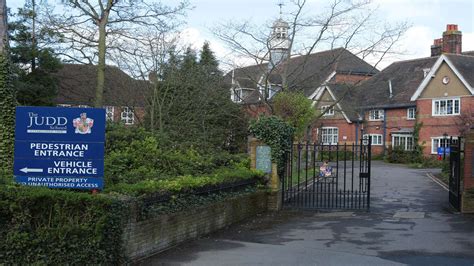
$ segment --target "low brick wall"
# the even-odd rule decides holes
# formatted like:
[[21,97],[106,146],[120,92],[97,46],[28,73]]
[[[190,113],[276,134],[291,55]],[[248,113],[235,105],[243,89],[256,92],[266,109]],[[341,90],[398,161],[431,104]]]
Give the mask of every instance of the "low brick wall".
[[216,203],[177,213],[159,216],[141,221],[137,221],[137,216],[133,214],[124,231],[124,241],[126,256],[129,262],[135,261],[160,252],[185,241],[197,238],[223,228],[232,224],[266,211],[267,207],[268,196],[266,192],[258,192],[251,194],[227,199],[222,202]]

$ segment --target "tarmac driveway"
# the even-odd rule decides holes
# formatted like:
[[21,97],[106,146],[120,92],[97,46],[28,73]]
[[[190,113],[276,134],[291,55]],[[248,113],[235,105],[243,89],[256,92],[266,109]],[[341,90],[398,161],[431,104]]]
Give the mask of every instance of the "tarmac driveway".
[[372,165],[372,205],[371,212],[316,212],[288,210],[277,213],[264,214],[253,219],[201,239],[187,243],[143,261],[143,265],[323,265],[474,265],[474,216],[468,216],[452,213],[448,205],[448,193],[425,174],[430,171],[411,169],[404,166],[388,164],[375,161]]

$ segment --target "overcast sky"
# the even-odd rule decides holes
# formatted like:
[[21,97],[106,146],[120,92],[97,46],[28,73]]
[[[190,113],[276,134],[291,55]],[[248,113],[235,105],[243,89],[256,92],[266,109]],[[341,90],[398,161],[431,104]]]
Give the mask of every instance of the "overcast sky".
[[[389,58],[380,64],[378,68],[383,68],[392,62],[398,60],[430,56],[430,46],[435,38],[440,38],[447,24],[458,24],[463,34],[463,51],[474,50],[474,0],[374,0],[373,6],[378,8],[378,16],[387,22],[395,23],[401,21],[407,21],[411,26],[399,45],[408,53]],[[250,20],[255,23],[267,23],[278,17],[279,13],[278,0],[190,0],[194,8],[187,14],[187,23],[184,27],[185,39],[196,48],[200,48],[205,40],[210,41],[211,47],[216,53],[219,59],[229,56],[229,52],[222,43],[213,36],[211,29],[220,22],[231,20],[235,21]],[[327,1],[319,0],[308,0],[308,10],[317,10],[327,4]],[[24,0],[7,0],[7,5],[14,9],[24,4]],[[169,0],[167,2],[171,4],[175,1]],[[283,0],[283,4],[290,0]]]

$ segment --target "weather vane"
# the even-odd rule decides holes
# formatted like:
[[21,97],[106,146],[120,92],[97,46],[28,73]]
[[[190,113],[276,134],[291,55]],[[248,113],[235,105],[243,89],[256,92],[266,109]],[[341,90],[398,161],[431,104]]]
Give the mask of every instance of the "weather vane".
[[279,6],[280,10],[280,18],[282,15],[282,8],[284,5],[283,1],[282,0],[278,2],[280,3],[276,4]]

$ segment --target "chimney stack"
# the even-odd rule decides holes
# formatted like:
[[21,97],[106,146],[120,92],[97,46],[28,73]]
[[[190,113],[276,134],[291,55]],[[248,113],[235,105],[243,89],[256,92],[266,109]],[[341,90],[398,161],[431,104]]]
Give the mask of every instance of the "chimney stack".
[[443,53],[462,54],[462,32],[458,30],[458,25],[454,24],[447,24],[445,33],[443,31],[443,38],[435,39],[433,44],[431,47],[431,56],[438,56]]
[[431,45],[431,56],[437,56],[441,55],[442,51],[442,45],[443,39],[441,38],[437,39],[434,39],[433,45]]

